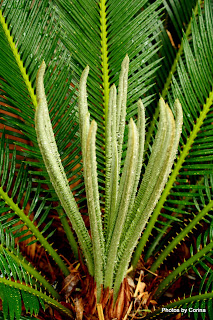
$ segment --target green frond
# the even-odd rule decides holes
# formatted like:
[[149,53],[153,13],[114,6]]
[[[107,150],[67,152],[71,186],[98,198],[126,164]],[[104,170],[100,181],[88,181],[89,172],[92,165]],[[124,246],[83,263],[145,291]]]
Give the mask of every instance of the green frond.
[[[148,63],[153,55],[158,51],[158,43],[155,42],[153,34],[155,29],[160,22],[159,18],[162,9],[159,9],[160,1],[155,1],[151,6],[147,0],[131,3],[124,1],[117,3],[102,0],[98,3],[91,1],[85,6],[85,1],[74,1],[55,0],[54,3],[63,32],[59,35],[66,48],[72,52],[71,63],[74,73],[74,83],[78,82],[81,74],[87,64],[90,68],[90,74],[88,78],[88,97],[89,111],[92,118],[96,121],[98,126],[96,140],[97,138],[97,163],[98,171],[99,189],[105,189],[105,170],[101,164],[106,161],[104,150],[101,146],[105,146],[105,142],[109,88],[115,83],[118,87],[120,66],[126,54],[128,54],[130,61],[127,106],[127,121],[138,112],[136,102],[140,97],[146,106],[151,101],[151,96],[146,96],[147,89],[153,84],[152,78],[159,64],[159,57],[152,63]],[[124,141],[127,142],[127,136],[126,131]],[[81,41],[77,41],[80,34]],[[143,11],[140,10],[144,7]]]
[[[203,249],[198,248],[194,258],[187,261],[183,263],[183,268],[182,266],[178,267],[177,274],[175,269],[169,276],[170,282],[166,285],[170,286],[182,275],[188,273],[196,277],[195,280],[197,281],[201,280],[199,287],[199,297],[193,294],[193,289],[189,298],[179,300],[175,307],[176,308],[181,305],[182,308],[188,310],[187,314],[189,318],[193,318],[197,320],[199,316],[203,319],[206,319],[207,314],[211,319],[213,305],[211,296],[213,289],[212,285],[213,275],[212,269],[206,264],[208,263],[212,264],[212,249],[207,253],[206,253],[200,258],[198,258],[198,253]],[[166,289],[165,287],[161,293],[160,290],[167,281],[163,280],[162,285],[160,283],[160,289],[156,293],[155,299],[159,294],[163,295],[162,294]],[[200,312],[189,312],[193,309],[200,309]],[[171,305],[166,305],[165,308],[171,308]],[[208,228],[207,233],[209,234],[212,232]],[[175,303],[176,302],[172,303],[174,308]],[[211,242],[212,240],[212,236],[210,236]],[[192,249],[191,254],[193,257]],[[176,277],[172,279],[175,275]],[[199,241],[198,239],[197,245]]]
[[[37,319],[33,317],[28,315],[29,316],[20,316],[19,320],[20,319],[21,320],[35,320]],[[3,314],[4,313],[0,311],[0,320],[5,320],[5,318]]]
[[[211,132],[212,104],[213,99],[212,86],[212,75],[213,71],[212,64],[209,60],[211,55],[209,50],[212,48],[212,39],[206,35],[207,29],[213,28],[211,23],[207,24],[208,19],[207,16],[212,15],[209,2],[206,0],[203,13],[199,5],[198,10],[198,17],[193,16],[192,23],[192,37],[190,42],[187,41],[185,36],[183,45],[184,55],[184,62],[181,58],[177,66],[178,77],[174,78],[172,86],[168,96],[170,104],[175,98],[179,98],[183,109],[183,131],[179,151],[179,155],[169,180],[149,222],[149,226],[145,231],[140,241],[140,250],[142,250],[159,214],[163,207],[170,208],[169,211],[176,212],[180,210],[196,212],[196,208],[193,200],[187,200],[193,195],[192,186],[196,186],[197,182],[203,175],[212,173],[212,152],[211,145],[207,144],[204,135],[209,139],[207,134]],[[199,47],[198,43],[195,39],[195,35],[203,41],[203,48]],[[158,224],[158,230],[163,228]],[[195,83],[196,76],[200,83],[199,85],[197,80]],[[200,157],[201,149],[203,157]],[[187,206],[183,210],[183,205]],[[193,67],[189,66],[190,62]],[[169,225],[173,222],[170,220]],[[207,72],[207,64],[209,65]],[[203,64],[203,68],[199,67]]]
[[[2,225],[0,225],[0,251],[3,255],[7,255],[7,260],[12,258],[12,263],[8,262],[13,270],[15,266],[15,271],[19,274],[19,266],[23,267],[25,271],[33,277],[36,281],[41,286],[46,290],[48,290],[55,299],[60,299],[60,295],[56,292],[50,283],[34,268],[31,265],[20,253],[19,250],[19,246],[15,247],[14,235],[8,232],[8,229],[3,229]],[[16,277],[14,273],[13,274],[13,278],[16,279]],[[14,264],[14,267],[12,267],[12,264]],[[20,276],[19,279],[20,281]]]
[[[163,58],[161,62],[161,66],[156,72],[156,85],[150,89],[150,93],[157,94],[157,99],[159,94],[165,99],[171,86],[173,77],[176,73],[178,63],[180,59],[183,54],[183,36],[182,31],[185,30],[185,35],[188,40],[191,35],[191,29],[192,19],[193,15],[197,16],[198,10],[198,5],[200,2],[199,0],[195,1],[185,1],[180,6],[180,3],[168,0],[170,1],[164,1],[165,10],[164,14],[165,20],[164,27],[162,21],[159,27],[161,31],[157,37],[162,44],[160,49],[159,54]],[[159,107],[155,108],[154,104],[154,108],[150,108],[149,115],[152,120],[146,137],[145,151],[147,151],[149,145],[152,138],[153,132],[155,130],[156,120],[159,114]],[[181,32],[181,37],[178,39],[176,32],[176,27],[174,27],[178,25]],[[169,16],[175,14],[178,18],[169,19]],[[184,7],[184,16],[179,9]],[[171,35],[170,28],[170,24],[173,32]],[[155,59],[158,57],[154,57]],[[176,43],[175,45],[174,40]]]
[[187,25],[187,21],[188,23],[191,17],[192,11],[192,10],[198,2],[196,0],[188,1],[190,0],[186,1],[181,0],[181,1],[164,0],[163,3],[166,10],[167,17],[164,18],[166,18],[165,23],[164,21],[168,31],[171,27],[171,23],[174,28],[180,41],[182,37],[182,30],[186,31]]
[[[45,79],[47,89],[52,122],[54,126],[58,146],[70,185],[82,178],[81,169],[81,165],[76,166],[79,162],[80,156],[79,142],[76,123],[75,95],[75,91],[71,86],[72,76],[70,68],[70,55],[59,42],[59,27],[55,22],[55,15],[53,7],[49,1],[43,1],[41,5],[39,1],[34,1],[31,7],[32,1],[25,1],[25,5],[19,9],[19,15],[14,14],[15,5],[10,5],[10,1],[4,1],[1,5],[2,14],[1,27],[1,41],[4,45],[4,49],[0,53],[0,58],[2,62],[0,71],[2,79],[0,87],[2,91],[0,116],[2,117],[1,123],[7,127],[5,133],[10,135],[9,144],[14,143],[19,146],[17,154],[35,167],[31,172],[35,182],[41,181],[48,185],[49,198],[55,199],[55,191],[53,190],[42,159],[36,138],[36,133],[34,127],[34,109],[37,103],[34,90],[37,70],[40,63],[44,59],[48,66],[48,78]],[[77,256],[77,246],[67,221],[60,209],[59,215],[67,236],[76,256]],[[82,184],[76,184],[75,189],[76,196],[82,193]],[[67,154],[72,155],[72,158],[67,159]],[[67,126],[67,131],[63,131],[64,126]],[[71,143],[74,138],[76,143]],[[54,87],[58,87],[57,92]],[[31,24],[28,23],[30,18]],[[35,164],[37,160],[39,164]]]
[[[198,236],[196,253],[193,253],[193,249],[191,247],[191,258],[185,261],[177,267],[162,281],[158,287],[156,292],[155,293],[155,298],[157,298],[163,294],[167,288],[173,284],[180,276],[186,273],[192,268],[198,276],[199,275],[200,275],[197,269],[197,265],[199,264],[207,271],[209,270],[209,266],[207,266],[205,262],[208,262],[212,263],[212,250],[213,246],[212,229],[212,223],[211,226],[207,231],[204,237],[202,237],[202,233],[199,238]],[[207,235],[208,234],[209,235],[209,239],[207,240],[206,234]],[[201,244],[201,237],[203,238],[202,241],[203,247]],[[152,269],[155,270],[155,268]]]
[[73,315],[71,311],[58,302],[58,301],[51,298],[40,290],[33,288],[32,284],[25,285],[25,284],[14,281],[10,279],[6,279],[4,276],[0,278],[0,285],[1,289],[0,293],[0,297],[3,303],[3,313],[5,317],[9,316],[12,320],[16,318],[20,320],[21,310],[21,301],[23,301],[26,311],[31,314],[38,314],[41,305],[45,311],[45,303],[46,303],[55,308],[70,318],[73,319]]
[[[3,228],[9,228],[10,232],[15,232],[15,237],[18,237],[20,241],[31,239],[29,245],[38,240],[45,249],[46,249],[56,262],[60,264],[64,273],[67,275],[69,274],[67,267],[59,256],[48,243],[47,238],[51,236],[52,232],[48,235],[46,232],[51,225],[51,221],[47,222],[46,218],[52,206],[47,206],[45,197],[42,196],[40,187],[39,185],[34,193],[31,178],[29,174],[29,170],[23,162],[19,168],[14,159],[15,152],[15,148],[10,159],[10,151],[8,140],[5,141],[5,136],[4,132],[1,139],[0,152],[0,161],[1,173],[0,180],[1,212],[1,217],[0,217]],[[31,195],[32,202],[27,213],[26,206]],[[34,216],[33,220],[29,219],[32,212]],[[42,225],[46,220],[46,226]],[[21,221],[23,222],[20,224],[16,224]],[[25,227],[22,231],[23,225]],[[43,234],[46,234],[45,238]]]
[[172,76],[175,73],[177,64],[183,52],[183,31],[185,32],[188,39],[191,33],[191,23],[193,12],[197,15],[197,9],[199,0],[176,1],[168,0],[164,0],[163,3],[164,7],[163,18],[165,19],[160,27],[161,32],[159,33],[158,38],[161,41],[162,45],[159,52],[160,56],[165,58],[161,62],[161,68],[158,69],[156,73],[156,78],[157,86],[152,89],[153,90],[158,89],[164,99],[166,98],[168,90],[171,84]]
[[6,249],[6,251],[1,245],[0,252],[0,271],[1,275],[0,280],[0,297],[2,301],[2,306],[5,319],[20,319],[22,310],[22,300],[24,305],[26,312],[37,315],[41,306],[45,311],[45,302],[50,304],[54,306],[63,312],[71,316],[71,312],[66,308],[65,308],[56,301],[51,298],[44,293],[43,294],[44,289],[41,283],[37,281],[38,280],[32,276],[37,274],[35,271],[29,273],[29,265],[26,270],[24,267],[28,265],[27,264],[18,260],[13,254]]
[[[39,1],[35,1],[33,8],[27,0],[25,10],[20,9],[18,16],[13,14],[13,6],[9,6],[9,2],[5,1],[0,5],[4,15],[6,15],[6,24],[2,25],[6,31],[1,32],[1,40],[5,45],[5,50],[1,50],[1,60],[4,62],[1,66],[1,76],[5,81],[1,82],[1,87],[4,92],[2,101],[7,105],[1,104],[1,110],[10,112],[20,117],[17,120],[12,114],[6,115],[3,111],[1,114],[4,119],[2,123],[12,128],[21,129],[22,133],[19,137],[33,142],[33,150],[26,150],[21,153],[31,159],[36,159],[42,162],[40,153],[36,139],[36,134],[34,128],[34,109],[37,105],[35,94],[35,81],[37,70],[42,61],[45,60],[48,67],[48,77],[45,78],[46,89],[48,94],[48,98],[51,102],[48,104],[51,111],[51,117],[56,135],[59,150],[65,163],[66,170],[69,179],[73,176],[72,172],[74,165],[66,161],[67,154],[73,154],[73,159],[79,153],[77,141],[74,146],[70,146],[70,140],[75,136],[77,128],[75,124],[76,120],[74,103],[75,99],[75,90],[71,90],[71,84],[70,55],[58,42],[59,32],[59,26],[54,23],[55,17],[54,10],[48,0],[39,5]],[[72,132],[71,137],[64,136],[63,126],[67,125],[67,132]],[[16,140],[15,130],[11,129],[10,134]],[[24,71],[21,69],[16,60],[21,60]],[[24,82],[25,77],[29,78],[28,86]],[[12,43],[12,47],[16,47],[16,53],[11,49],[10,42]],[[28,19],[31,19],[32,25],[28,26]],[[47,178],[43,164],[43,175]],[[23,148],[23,143],[15,142]],[[40,14],[34,14],[38,9]],[[18,80],[19,86],[17,91],[17,82]],[[57,93],[54,87],[58,87]],[[66,113],[62,119],[65,109]],[[60,111],[57,109],[60,104]],[[69,93],[68,100],[66,98]]]
[[[203,301],[207,301],[209,308],[207,308],[211,311],[208,313],[211,318],[212,312],[212,306],[213,292],[209,292],[201,295],[197,295],[182,299],[178,298],[177,301],[162,306],[152,313],[148,314],[147,313],[146,319],[159,319],[159,316],[162,317],[166,318],[175,312],[166,312],[166,309],[177,309],[182,307],[187,309],[191,307],[192,306],[197,305],[199,306],[200,302],[202,307]],[[206,313],[203,312],[205,317]]]
[[[171,241],[157,258],[150,269],[154,273],[160,265],[166,258],[186,236],[188,236],[200,221],[202,219],[212,211],[213,203],[212,199],[206,206],[204,206],[203,210],[198,212],[194,219],[190,221],[190,219],[188,225],[185,225],[185,226],[181,232]],[[173,220],[176,221],[182,221],[179,219],[177,220]],[[167,218],[171,218],[168,215]]]
[[[199,278],[201,268],[205,274],[201,281],[199,291],[202,302],[195,294],[169,306],[183,305],[208,308],[209,314],[212,309],[212,273],[207,264],[212,263],[213,149],[212,139],[213,71],[213,23],[212,4],[210,0],[155,0],[116,1],[110,0],[90,1],[78,0],[23,0],[24,6],[19,8],[19,15],[10,0],[3,0],[0,6],[0,40],[2,44],[0,54],[0,116],[1,120],[0,169],[0,220],[1,224],[0,267],[2,274],[0,281],[4,318],[20,318],[22,299],[26,310],[36,314],[44,302],[63,311],[72,318],[71,313],[55,300],[60,298],[48,282],[22,258],[11,234],[20,241],[29,240],[29,245],[37,241],[48,251],[65,275],[69,274],[68,268],[47,240],[53,233],[48,216],[52,207],[49,203],[54,202],[63,226],[77,259],[78,247],[64,212],[69,218],[82,250],[90,275],[94,276],[97,287],[97,301],[101,295],[101,285],[114,291],[114,302],[125,276],[135,247],[139,241],[131,263],[135,267],[149,237],[151,245],[144,259],[159,251],[151,270],[155,271],[185,237],[204,221],[211,228],[197,238],[195,254],[191,248],[191,258],[178,266],[157,288],[156,297],[160,296],[179,276],[189,271],[193,264],[193,271]],[[86,228],[81,212],[85,211],[86,200],[91,230]],[[145,140],[145,113],[147,122],[152,121]],[[158,310],[146,318],[155,318],[162,314]],[[156,109],[159,93],[162,97]],[[47,64],[45,76],[43,60]],[[178,149],[178,156],[173,168],[173,164]],[[45,294],[46,289],[55,299]],[[39,65],[40,69],[36,83],[36,76]],[[164,102],[166,97],[171,108]],[[37,101],[34,93],[37,86]],[[79,114],[76,106],[78,98]],[[15,298],[16,304],[10,305]]]

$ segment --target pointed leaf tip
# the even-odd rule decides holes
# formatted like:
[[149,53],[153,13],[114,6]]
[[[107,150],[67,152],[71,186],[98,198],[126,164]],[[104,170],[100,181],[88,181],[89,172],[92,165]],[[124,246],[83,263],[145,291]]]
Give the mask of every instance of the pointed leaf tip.
[[89,72],[89,66],[87,65],[83,71],[81,76],[79,85],[81,88],[81,85],[85,86],[86,84],[87,79]]
[[91,128],[95,127],[94,128],[96,129],[97,128],[97,124],[95,120],[93,119],[91,123]]
[[143,103],[141,99],[139,99],[137,103],[137,106],[141,108],[145,107],[144,106]]
[[37,73],[36,80],[36,95],[38,105],[40,100],[43,101],[47,98],[45,98],[44,81],[44,76],[46,65],[44,61],[44,59],[41,64]]
[[122,62],[122,63],[121,67],[125,69],[128,69],[129,67],[129,59],[128,55],[126,55]]
[[87,74],[88,75],[90,67],[89,69],[89,65],[87,65],[84,70],[83,73],[83,74]]
[[44,75],[46,67],[45,61],[43,60],[39,68],[37,75],[39,77]]

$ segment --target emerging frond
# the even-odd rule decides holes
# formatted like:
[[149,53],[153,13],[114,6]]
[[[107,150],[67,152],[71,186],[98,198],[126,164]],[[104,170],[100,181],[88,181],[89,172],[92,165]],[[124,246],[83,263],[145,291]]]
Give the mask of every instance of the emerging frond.
[[[130,2],[126,1],[118,2],[101,0],[99,4],[92,0],[87,4],[83,1],[68,2],[63,0],[54,0],[55,9],[63,31],[60,36],[63,43],[72,53],[71,64],[74,71],[74,83],[78,81],[83,70],[88,64],[90,68],[90,76],[88,79],[88,96],[89,112],[98,125],[96,138],[97,142],[97,164],[98,170],[99,190],[105,189],[105,169],[101,164],[106,161],[104,150],[105,141],[109,94],[109,87],[114,84],[121,89],[124,84],[118,85],[120,66],[127,53],[130,59],[127,107],[127,120],[137,114],[137,106],[136,102],[141,98],[145,106],[148,105],[152,98],[151,96],[145,96],[148,89],[153,83],[152,79],[155,72],[159,65],[159,58],[152,63],[148,63],[158,50],[159,45],[154,39],[154,31],[160,23],[160,16],[162,9],[159,9],[160,1],[156,1],[151,5],[147,0]],[[123,148],[126,149],[126,145],[128,138],[126,131]],[[101,199],[101,209],[105,206],[102,203],[105,199]],[[120,103],[125,103],[120,95]],[[81,41],[77,41],[79,35],[80,33]],[[79,18],[83,13],[83,19]],[[121,150],[119,150],[119,158],[121,154]]]
[[84,255],[87,261],[89,272],[93,275],[93,256],[91,248],[91,241],[83,220],[69,186],[67,179],[58,151],[49,115],[44,88],[43,80],[45,69],[45,63],[43,62],[38,72],[37,79],[37,106],[35,116],[35,125],[39,147],[48,173],[53,186],[64,209],[68,217],[69,218],[81,244]]

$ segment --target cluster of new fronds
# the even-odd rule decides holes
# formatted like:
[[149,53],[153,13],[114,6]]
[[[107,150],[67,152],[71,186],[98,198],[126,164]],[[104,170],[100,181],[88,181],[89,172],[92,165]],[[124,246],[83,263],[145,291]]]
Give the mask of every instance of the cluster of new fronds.
[[151,155],[141,182],[139,183],[141,174],[145,137],[145,111],[141,100],[138,101],[138,117],[137,124],[131,119],[128,126],[128,145],[124,165],[121,167],[123,140],[126,121],[126,109],[128,78],[129,59],[127,55],[122,63],[119,81],[118,94],[115,85],[110,88],[105,133],[105,170],[105,209],[103,214],[100,208],[100,199],[96,158],[96,137],[97,125],[94,119],[90,124],[90,115],[88,111],[86,85],[89,67],[85,68],[81,77],[79,88],[79,120],[84,176],[91,233],[90,237],[68,183],[67,178],[58,151],[48,111],[43,82],[45,63],[43,62],[38,72],[37,79],[37,99],[38,105],[36,110],[35,121],[38,143],[51,181],[61,203],[75,231],[89,272],[96,280],[98,300],[101,293],[101,285],[114,289],[114,297],[116,297],[127,270],[133,251],[144,228],[158,201],[172,168],[178,146],[181,133],[183,117],[180,102],[174,101],[175,119],[169,107],[161,97],[159,102],[160,114],[157,133],[151,149]]

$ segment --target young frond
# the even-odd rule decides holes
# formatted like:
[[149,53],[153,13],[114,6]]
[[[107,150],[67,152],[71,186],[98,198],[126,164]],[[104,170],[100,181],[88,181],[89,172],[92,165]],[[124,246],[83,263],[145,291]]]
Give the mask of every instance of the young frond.
[[45,69],[45,63],[43,62],[40,67],[37,77],[37,106],[35,116],[35,125],[39,147],[48,173],[53,186],[60,201],[77,235],[87,262],[88,268],[90,273],[93,274],[93,256],[91,242],[88,231],[85,226],[84,222],[78,208],[73,195],[70,189],[66,175],[58,151],[49,115],[45,93],[43,80]]

